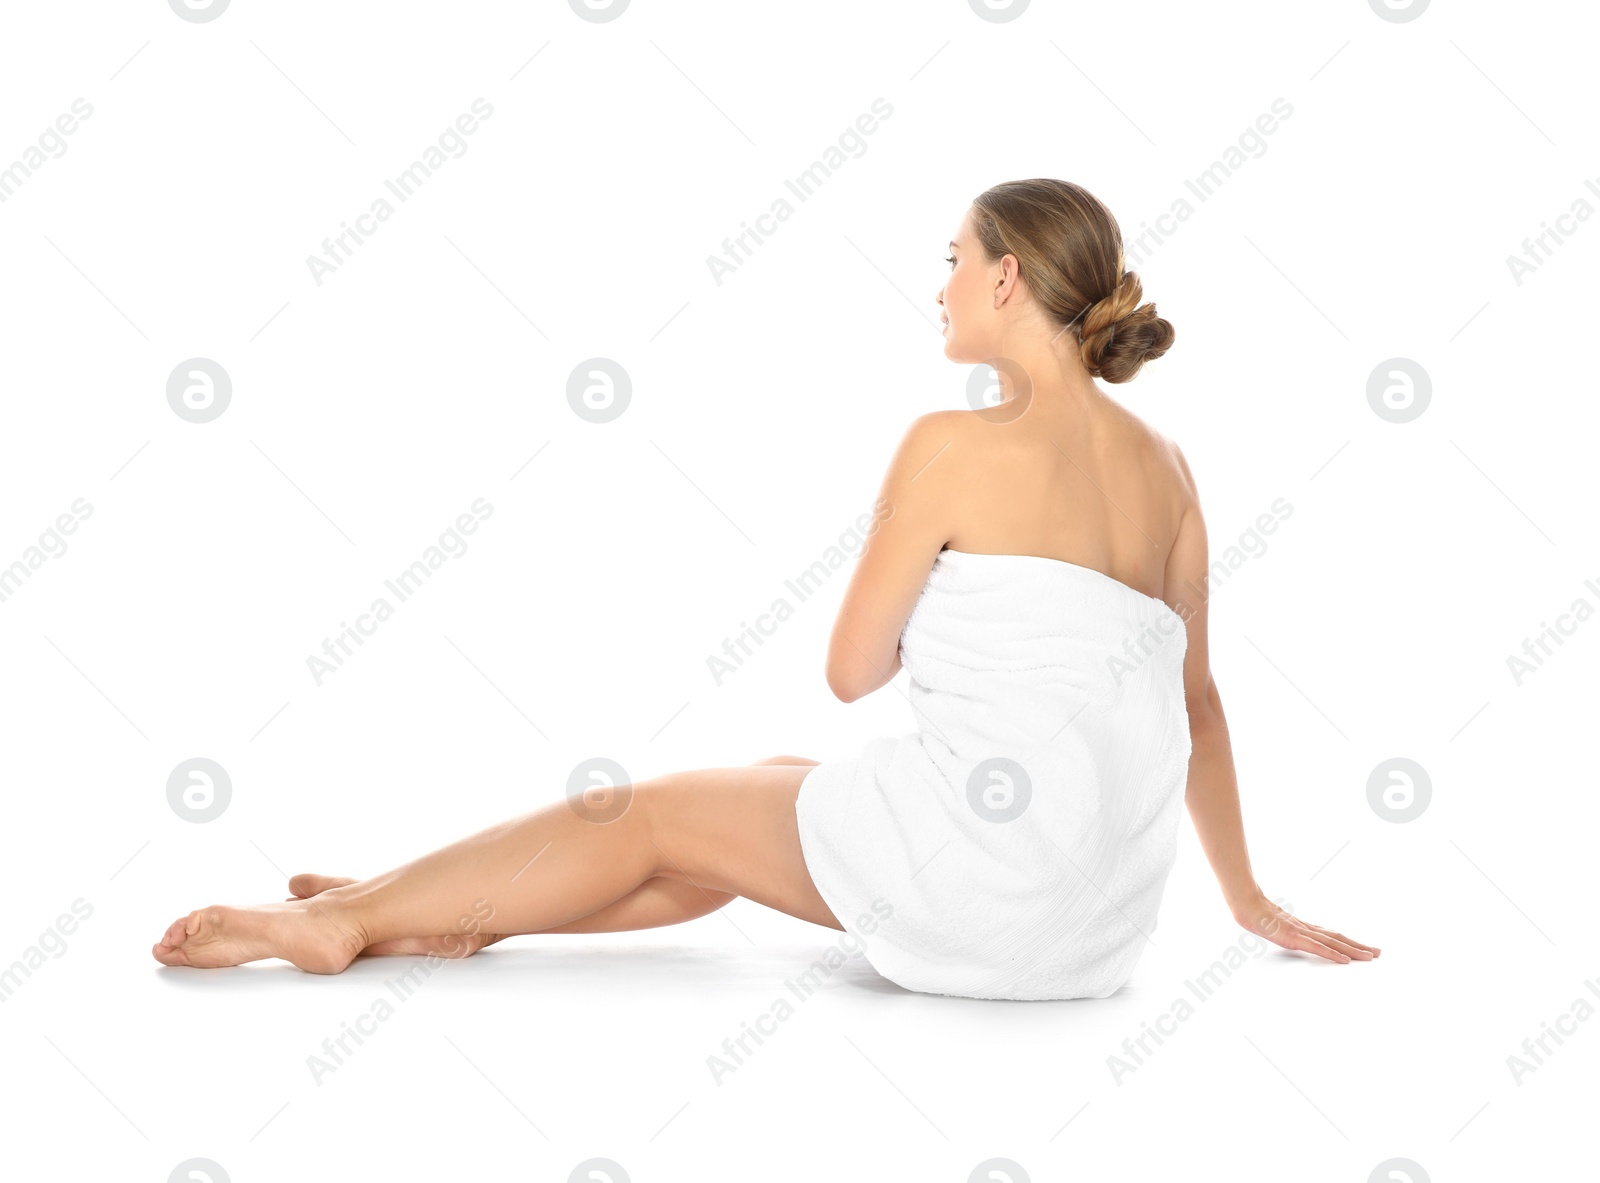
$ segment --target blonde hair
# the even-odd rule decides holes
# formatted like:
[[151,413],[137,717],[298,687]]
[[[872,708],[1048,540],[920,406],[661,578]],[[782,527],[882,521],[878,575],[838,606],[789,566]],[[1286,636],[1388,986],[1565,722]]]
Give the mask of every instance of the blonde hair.
[[1138,273],[1125,270],[1120,226],[1105,205],[1081,186],[1064,180],[1040,178],[1001,183],[974,199],[970,220],[990,263],[1012,254],[1031,293],[1049,316],[1065,329],[1075,324],[1081,359],[1091,376],[1119,384],[1135,376],[1146,361],[1163,356],[1176,338],[1172,324],[1157,315],[1155,303],[1145,303]]

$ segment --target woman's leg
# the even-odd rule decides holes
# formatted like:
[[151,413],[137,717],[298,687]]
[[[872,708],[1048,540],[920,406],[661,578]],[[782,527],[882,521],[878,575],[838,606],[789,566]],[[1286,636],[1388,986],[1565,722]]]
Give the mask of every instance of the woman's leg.
[[[588,915],[568,923],[540,931],[538,935],[554,933],[595,933],[638,930],[672,925],[704,916],[737,898],[735,893],[712,891],[681,880],[656,875],[628,894]],[[751,767],[779,765],[816,767],[818,761],[802,757],[781,755],[754,762]]]
[[[456,959],[467,957],[511,935],[581,934],[639,930],[678,924],[710,914],[736,898],[732,893],[707,891],[688,883],[655,876],[625,896],[577,920],[528,934],[478,932],[408,936],[378,942],[361,949],[362,956],[399,955],[428,955]],[[326,890],[360,882],[349,878],[333,878],[307,874],[291,878],[292,899],[308,899]]]
[[[709,914],[736,898],[733,893],[708,891],[686,882],[655,876],[620,898],[583,917],[528,935],[583,934],[640,930],[683,923]],[[380,942],[362,949],[362,955],[427,954],[456,958],[468,956],[513,934],[480,932],[472,934],[440,934],[408,936]],[[308,898],[327,890],[357,883],[355,879],[303,874],[290,879],[291,898]],[[752,767],[775,765],[815,766],[820,762],[799,756],[781,755],[753,762]]]
[[631,786],[628,808],[612,821],[594,821],[562,801],[467,838],[381,875],[299,900],[252,909],[205,908],[175,922],[153,954],[167,964],[222,965],[281,956],[313,972],[339,972],[367,946],[419,934],[536,933],[569,926],[624,898],[655,877],[690,885],[711,911],[718,894],[741,895],[806,920],[843,930],[812,884],[800,851],[793,803],[812,764],[767,764],[738,768],[713,768],[664,776]]

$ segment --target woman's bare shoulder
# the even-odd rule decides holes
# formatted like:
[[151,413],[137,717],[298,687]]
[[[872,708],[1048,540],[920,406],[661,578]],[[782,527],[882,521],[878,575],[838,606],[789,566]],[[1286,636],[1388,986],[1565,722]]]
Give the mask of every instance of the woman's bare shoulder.
[[[1027,469],[1033,457],[1059,455],[1059,446],[1037,433],[996,430],[997,421],[982,410],[944,409],[918,414],[905,429],[894,464],[902,480],[915,482],[925,496],[968,488],[978,475],[991,479],[997,473]],[[1144,487],[1158,492],[1158,499],[1171,508],[1175,523],[1198,501],[1198,492],[1188,462],[1177,442],[1122,405],[1108,398],[1102,412],[1120,468],[1140,471]]]
[[965,459],[971,449],[971,438],[965,411],[938,410],[917,415],[904,429],[885,476],[883,495],[898,503],[911,498],[922,504],[943,503],[959,485]]
[[[955,461],[966,457],[978,441],[972,434],[973,420],[972,412],[946,409],[926,412],[913,419],[904,431],[896,456],[896,467],[902,470],[908,478],[919,479],[928,475],[932,484],[943,484],[950,479],[957,466]],[[949,461],[941,465],[932,462],[942,459]]]
[[1114,412],[1127,434],[1129,449],[1134,452],[1158,473],[1173,499],[1186,506],[1196,501],[1198,495],[1193,476],[1182,450],[1176,441],[1121,404],[1113,402]]

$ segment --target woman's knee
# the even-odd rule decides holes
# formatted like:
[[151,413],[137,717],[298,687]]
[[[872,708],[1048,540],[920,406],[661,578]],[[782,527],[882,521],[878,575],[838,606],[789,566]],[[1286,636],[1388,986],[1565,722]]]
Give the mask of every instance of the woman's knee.
[[773,765],[796,765],[815,766],[820,762],[807,758],[790,755],[780,755],[753,762],[752,766]]
[[714,767],[667,773],[633,785],[629,809],[654,862],[656,875],[742,895],[746,878],[768,874],[787,852],[773,848],[792,841],[794,786],[803,774],[801,767]]
[[651,859],[654,875],[668,879],[679,879],[683,874],[670,849],[678,844],[676,837],[685,827],[685,815],[691,811],[695,784],[692,772],[672,772],[639,781],[628,787],[627,819]]

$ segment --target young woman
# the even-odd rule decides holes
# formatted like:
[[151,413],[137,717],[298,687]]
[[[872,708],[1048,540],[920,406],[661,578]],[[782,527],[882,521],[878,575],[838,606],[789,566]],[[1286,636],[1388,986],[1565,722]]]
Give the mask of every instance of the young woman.
[[975,199],[950,244],[950,277],[939,294],[947,359],[996,368],[999,402],[923,415],[910,425],[885,475],[873,529],[855,567],[830,639],[826,673],[831,690],[847,703],[887,684],[905,663],[918,730],[869,742],[858,757],[825,764],[797,757],[672,773],[621,787],[603,802],[578,797],[543,807],[366,880],[295,875],[290,900],[252,908],[207,906],[175,921],[152,951],[163,964],[213,968],[277,956],[313,973],[338,973],[360,954],[469,955],[507,935],[605,932],[665,926],[703,916],[739,896],[856,937],[879,972],[912,990],[986,998],[1107,997],[1126,981],[1146,944],[1174,855],[1180,800],[1185,802],[1234,920],[1279,945],[1347,964],[1380,951],[1280,910],[1255,882],[1246,851],[1226,721],[1207,658],[1207,534],[1194,481],[1180,449],[1105,394],[1093,381],[1125,382],[1175,338],[1125,264],[1119,227],[1105,206],[1075,183],[1037,178],[998,185]]

